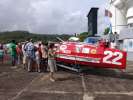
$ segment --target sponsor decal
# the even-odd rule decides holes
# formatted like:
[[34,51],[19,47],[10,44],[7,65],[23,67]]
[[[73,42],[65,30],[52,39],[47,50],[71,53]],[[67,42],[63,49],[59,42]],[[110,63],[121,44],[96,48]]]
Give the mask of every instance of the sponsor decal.
[[90,52],[90,48],[83,48],[82,53],[86,53],[89,54]]
[[67,49],[67,45],[61,45],[60,48],[60,50],[64,50]]
[[99,63],[100,63],[100,59],[102,58],[98,58],[86,57],[78,56],[66,55],[60,54],[56,56],[58,57],[56,58],[61,58],[71,60],[81,61],[86,62]]
[[83,45],[76,45],[76,52],[79,53],[81,52]]
[[96,54],[97,52],[97,50],[96,49],[92,49],[90,53],[92,54]]
[[70,54],[71,54],[71,51],[69,50],[64,50],[63,53]]
[[[123,54],[120,52],[116,52],[108,51],[104,51],[105,58],[104,56],[103,61],[103,63],[112,64],[118,65],[122,65],[122,62],[119,61],[123,58]],[[112,60],[112,58],[113,58],[113,59]]]

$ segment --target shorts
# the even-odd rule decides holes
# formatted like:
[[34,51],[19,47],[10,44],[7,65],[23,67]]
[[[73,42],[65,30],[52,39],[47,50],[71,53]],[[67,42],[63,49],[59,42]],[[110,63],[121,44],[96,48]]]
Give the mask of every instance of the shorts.
[[40,59],[36,59],[36,64],[39,65],[40,65],[40,61],[41,63]]
[[23,57],[23,64],[26,64],[27,60],[27,56],[25,54]]
[[54,72],[57,71],[56,62],[54,59],[48,59],[48,64],[50,71],[50,72]]

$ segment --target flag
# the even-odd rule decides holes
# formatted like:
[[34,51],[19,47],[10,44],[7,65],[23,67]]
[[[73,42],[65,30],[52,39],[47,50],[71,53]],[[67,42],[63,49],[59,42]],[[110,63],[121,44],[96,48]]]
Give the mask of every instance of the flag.
[[105,9],[105,16],[110,17],[112,17],[112,14],[109,10]]

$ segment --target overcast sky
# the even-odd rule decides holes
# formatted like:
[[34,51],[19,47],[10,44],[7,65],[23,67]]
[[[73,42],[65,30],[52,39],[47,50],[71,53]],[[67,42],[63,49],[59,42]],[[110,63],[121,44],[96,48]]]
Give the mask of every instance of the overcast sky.
[[26,30],[34,33],[45,34],[61,34],[63,33],[67,34],[78,33],[87,31],[87,19],[86,15],[87,15],[91,7],[95,7],[106,8],[108,0],[0,0],[0,31],[5,31],[22,30]]

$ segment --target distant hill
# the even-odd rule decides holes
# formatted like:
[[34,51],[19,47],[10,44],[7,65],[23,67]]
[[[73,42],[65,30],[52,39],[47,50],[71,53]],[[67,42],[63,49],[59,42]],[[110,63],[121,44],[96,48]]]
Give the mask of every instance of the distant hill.
[[68,38],[72,36],[73,35],[61,34],[62,35],[56,34],[36,34],[30,33],[26,31],[10,31],[6,32],[0,32],[0,42],[4,42],[5,43],[9,42],[13,39],[17,41],[18,42],[20,42],[26,40],[27,38],[31,38],[35,41],[39,41],[37,40],[41,41],[39,40],[47,42],[48,41],[57,41],[56,37],[59,37],[63,39],[63,40],[67,40]]

